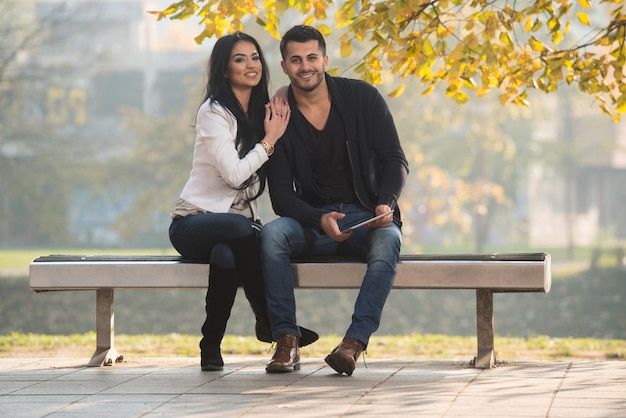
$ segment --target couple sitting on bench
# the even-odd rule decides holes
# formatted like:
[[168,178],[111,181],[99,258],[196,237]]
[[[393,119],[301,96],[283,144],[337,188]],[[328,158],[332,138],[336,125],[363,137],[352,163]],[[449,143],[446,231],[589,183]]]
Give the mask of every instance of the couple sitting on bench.
[[[295,26],[284,35],[280,44],[282,69],[290,80],[290,87],[280,89],[271,100],[268,93],[268,69],[261,49],[256,39],[240,32],[220,38],[214,46],[209,62],[206,94],[197,114],[195,144],[191,172],[173,211],[169,234],[174,247],[185,258],[211,261],[201,344],[201,370],[223,370],[220,346],[239,282],[242,286],[256,317],[256,334],[259,341],[276,342],[276,351],[266,367],[268,373],[289,372],[300,368],[299,348],[317,340],[317,333],[298,326],[296,320],[294,286],[289,257],[342,254],[357,256],[367,263],[367,269],[355,305],[351,323],[342,342],[324,359],[336,372],[352,375],[358,358],[367,346],[371,335],[379,326],[382,310],[395,278],[401,243],[401,216],[397,203],[408,173],[408,165],[389,109],[377,90],[365,82],[330,76],[325,72],[328,62],[325,41],[320,31],[308,26]],[[257,218],[257,199],[263,192],[267,181],[274,211],[281,217],[261,228]],[[363,227],[349,228],[378,215],[382,215]]]

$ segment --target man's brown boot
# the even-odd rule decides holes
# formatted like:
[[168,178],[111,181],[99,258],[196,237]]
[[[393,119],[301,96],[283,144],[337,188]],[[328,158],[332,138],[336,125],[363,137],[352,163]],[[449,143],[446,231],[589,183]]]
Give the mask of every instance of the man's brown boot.
[[289,334],[283,334],[277,338],[275,352],[272,358],[266,367],[266,372],[271,373],[279,373],[290,372],[293,370],[300,370],[299,337]]
[[342,342],[325,358],[325,362],[340,374],[345,372],[347,376],[351,376],[356,366],[356,363],[361,353],[366,349],[366,345],[357,339],[351,338],[344,338]]

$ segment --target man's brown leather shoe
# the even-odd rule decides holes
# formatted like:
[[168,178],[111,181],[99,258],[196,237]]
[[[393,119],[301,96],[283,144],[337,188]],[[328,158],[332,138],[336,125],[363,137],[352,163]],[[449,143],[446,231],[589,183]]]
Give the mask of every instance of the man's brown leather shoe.
[[356,362],[362,352],[366,349],[366,345],[357,339],[351,338],[344,338],[342,342],[325,358],[325,362],[340,374],[345,372],[347,376],[351,376],[356,366]]
[[299,337],[289,334],[283,334],[277,338],[275,352],[271,360],[267,363],[266,372],[271,373],[279,373],[290,372],[293,370],[300,370]]

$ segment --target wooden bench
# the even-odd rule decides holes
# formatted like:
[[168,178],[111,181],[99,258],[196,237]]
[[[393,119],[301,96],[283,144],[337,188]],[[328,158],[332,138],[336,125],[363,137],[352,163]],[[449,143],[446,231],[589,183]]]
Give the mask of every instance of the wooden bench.
[[[114,343],[114,289],[206,289],[210,264],[185,260],[177,256],[74,256],[52,255],[37,258],[30,265],[30,288],[36,292],[90,290],[96,290],[96,321],[97,347],[88,365],[93,366],[110,365],[124,358],[116,350]],[[520,254],[450,255],[402,255],[398,267],[393,289],[476,289],[477,337],[477,356],[469,363],[478,368],[491,368],[495,366],[493,294],[501,292],[549,292],[551,285],[551,259],[549,254],[541,253]],[[296,288],[325,288],[346,289],[359,288],[366,268],[365,263],[353,259],[335,258],[292,260]]]

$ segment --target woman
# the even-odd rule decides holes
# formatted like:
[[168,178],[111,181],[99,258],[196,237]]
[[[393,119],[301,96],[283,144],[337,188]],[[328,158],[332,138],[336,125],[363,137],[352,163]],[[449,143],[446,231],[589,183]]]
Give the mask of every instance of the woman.
[[[241,32],[219,38],[210,56],[206,93],[196,117],[196,137],[191,172],[173,211],[169,232],[170,240],[176,250],[185,258],[211,262],[206,300],[206,319],[202,327],[203,337],[200,342],[202,371],[222,370],[224,365],[220,347],[239,283],[242,287],[256,317],[255,329],[258,340],[272,342],[261,275],[257,232],[261,225],[257,220],[257,199],[264,191],[266,179],[264,164],[273,152],[274,146],[285,131],[291,111],[283,99],[269,99],[267,67],[260,47],[255,39]],[[310,344],[318,338],[316,333],[303,329],[303,345]]]

